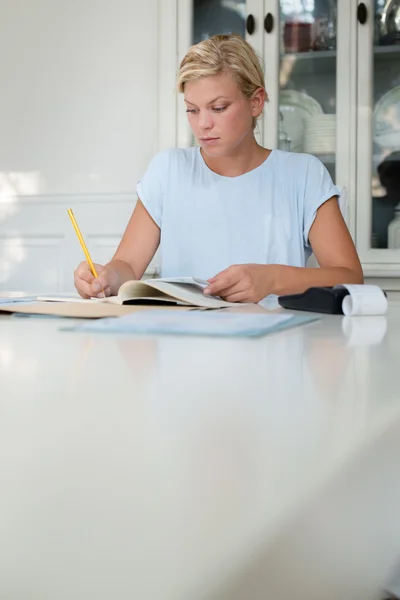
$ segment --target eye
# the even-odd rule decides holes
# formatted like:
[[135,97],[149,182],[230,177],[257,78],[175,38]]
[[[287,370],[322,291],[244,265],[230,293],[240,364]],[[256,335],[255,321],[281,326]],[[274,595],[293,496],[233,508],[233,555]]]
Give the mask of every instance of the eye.
[[225,106],[221,106],[223,107],[213,107],[214,112],[220,112],[224,111],[227,107]]
[[186,113],[190,113],[195,114],[197,112],[196,109],[186,109]]

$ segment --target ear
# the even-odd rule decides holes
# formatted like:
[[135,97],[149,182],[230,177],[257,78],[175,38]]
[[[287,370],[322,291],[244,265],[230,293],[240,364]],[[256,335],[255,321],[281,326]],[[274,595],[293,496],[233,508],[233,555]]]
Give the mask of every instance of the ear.
[[254,117],[258,117],[261,113],[264,107],[264,106],[266,99],[266,93],[264,89],[263,88],[259,88],[253,93],[252,100],[252,116]]

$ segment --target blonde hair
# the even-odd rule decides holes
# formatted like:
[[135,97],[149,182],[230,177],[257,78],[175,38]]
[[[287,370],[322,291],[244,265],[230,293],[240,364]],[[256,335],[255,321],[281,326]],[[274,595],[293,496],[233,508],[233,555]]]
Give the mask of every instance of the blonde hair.
[[[251,45],[238,34],[217,34],[191,47],[181,62],[177,82],[177,88],[180,93],[184,92],[185,83],[204,77],[214,76],[227,71],[232,72],[237,81],[240,90],[246,98],[250,98],[257,89],[262,88],[265,92],[267,102],[268,96],[265,90],[265,82],[264,75],[259,59]],[[253,128],[256,124],[256,118],[253,119]]]

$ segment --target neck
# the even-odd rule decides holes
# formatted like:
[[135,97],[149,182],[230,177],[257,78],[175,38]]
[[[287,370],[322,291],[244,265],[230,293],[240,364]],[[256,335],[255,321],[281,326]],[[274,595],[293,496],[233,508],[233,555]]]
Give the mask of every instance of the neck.
[[204,160],[208,167],[217,174],[228,177],[233,177],[241,175],[255,169],[263,163],[269,155],[271,151],[259,145],[253,135],[247,136],[241,143],[228,154],[223,156],[209,156],[201,148],[201,153]]

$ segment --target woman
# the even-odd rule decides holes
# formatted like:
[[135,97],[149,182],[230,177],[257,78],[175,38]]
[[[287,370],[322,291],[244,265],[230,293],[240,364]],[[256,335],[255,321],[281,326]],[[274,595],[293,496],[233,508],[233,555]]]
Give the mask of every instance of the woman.
[[[254,130],[267,98],[262,69],[252,47],[238,35],[217,35],[192,47],[181,62],[178,80],[178,91],[183,92],[190,125],[199,144],[196,148],[168,150],[155,156],[137,187],[139,200],[113,259],[105,266],[98,265],[99,276],[95,281],[85,261],[75,272],[75,285],[81,296],[115,295],[123,281],[141,278],[160,243],[162,256],[161,276],[194,276],[209,280],[204,293],[217,295],[234,302],[258,302],[269,294],[279,295],[300,292],[312,286],[329,286],[341,283],[362,283],[363,277],[356,251],[338,206],[338,191],[322,163],[313,156],[263,148],[255,141]],[[304,268],[311,251],[315,254],[321,268]]]

